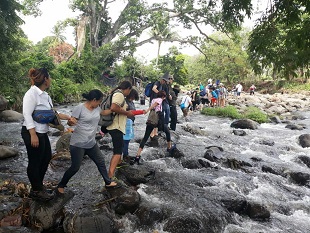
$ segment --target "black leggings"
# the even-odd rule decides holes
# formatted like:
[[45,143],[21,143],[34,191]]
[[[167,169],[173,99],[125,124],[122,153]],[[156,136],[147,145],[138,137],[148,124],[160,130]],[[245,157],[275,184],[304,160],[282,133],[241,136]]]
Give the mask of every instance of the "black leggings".
[[[140,145],[139,147],[143,149],[145,144],[147,141],[151,133],[155,127],[151,125],[149,125],[147,124],[144,136],[141,142],[140,141]],[[164,124],[164,128],[163,131],[164,131],[166,135],[166,139],[168,143],[169,142],[171,141],[171,137],[169,129],[167,124]]]
[[36,133],[38,137],[39,141],[39,147],[31,147],[31,137],[29,132],[24,125],[21,130],[21,134],[25,144],[27,150],[28,158],[27,174],[33,190],[35,191],[39,191],[43,189],[43,180],[47,170],[52,155],[50,142],[47,133]]

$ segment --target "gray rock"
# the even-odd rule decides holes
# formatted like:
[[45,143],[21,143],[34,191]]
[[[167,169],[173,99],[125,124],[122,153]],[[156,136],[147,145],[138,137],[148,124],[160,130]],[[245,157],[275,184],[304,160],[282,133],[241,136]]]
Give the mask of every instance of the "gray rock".
[[63,224],[65,233],[66,232],[85,233],[93,233],[97,232],[104,233],[110,233],[115,232],[114,229],[115,224],[110,213],[106,208],[100,209],[100,211],[94,211],[86,208],[82,208],[79,212],[75,213],[68,213],[66,216]]
[[13,157],[18,155],[19,153],[19,151],[17,149],[10,147],[2,145],[0,145],[0,159],[3,159]]
[[11,110],[5,110],[1,112],[0,113],[0,120],[6,122],[18,122],[22,120],[23,119],[23,115],[21,113]]
[[70,133],[66,133],[64,134],[60,137],[56,143],[56,152],[67,151],[69,150],[70,144],[70,139],[72,134]]
[[247,129],[251,129],[253,130],[257,129],[259,124],[256,122],[252,120],[248,119],[242,119],[238,120],[237,120],[233,122],[232,122],[230,126],[233,128]]
[[7,107],[8,101],[2,96],[0,96],[0,111],[2,111],[6,109]]
[[299,138],[299,143],[303,148],[308,147],[310,147],[310,134],[302,134],[304,135],[300,135]]

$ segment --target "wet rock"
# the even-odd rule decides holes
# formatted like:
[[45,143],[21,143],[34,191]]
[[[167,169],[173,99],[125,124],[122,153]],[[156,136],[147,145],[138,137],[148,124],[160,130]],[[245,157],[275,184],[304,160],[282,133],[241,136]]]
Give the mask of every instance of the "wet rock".
[[64,134],[60,137],[56,143],[56,152],[60,152],[66,150],[68,151],[70,146],[70,139],[72,134],[70,133],[66,133]]
[[66,232],[83,233],[93,233],[97,232],[104,233],[110,233],[115,232],[115,225],[111,213],[105,208],[100,209],[96,211],[87,208],[83,208],[83,209],[76,213],[68,213],[66,216],[63,224],[65,233]]
[[199,161],[195,159],[190,159],[192,160],[185,160],[181,162],[183,167],[185,168],[192,169],[199,169],[203,167]]
[[182,152],[177,148],[175,148],[170,154],[169,152],[169,156],[170,156],[177,159],[181,158],[185,156],[183,152]]
[[310,157],[306,156],[301,156],[297,157],[306,165],[308,165],[306,166],[310,168]]
[[132,165],[124,166],[116,170],[116,176],[123,180],[127,183],[131,185],[137,185],[143,183],[148,183],[150,180],[155,179],[155,171],[154,169],[149,167],[146,164],[142,166],[138,165]]
[[25,227],[18,227],[10,226],[8,227],[0,227],[0,233],[39,233],[40,231],[33,229],[32,229]]
[[233,133],[234,135],[241,136],[245,136],[246,134],[247,133],[243,130],[235,130],[234,128]]
[[163,229],[166,231],[176,233],[187,233],[189,232],[194,233],[207,232],[211,232],[204,228],[202,220],[200,220],[196,215],[195,217],[195,213],[190,213],[192,214],[186,214],[181,216],[177,216],[169,218],[165,224]]
[[199,127],[192,125],[186,124],[188,125],[182,126],[182,129],[194,135],[207,136],[207,132],[200,129]]
[[22,224],[22,220],[21,215],[9,215],[11,216],[7,216],[3,218],[0,222],[0,226],[2,227],[13,226],[21,226]]
[[278,124],[282,123],[281,118],[280,120],[279,116],[274,116],[270,118],[271,122]]
[[273,146],[274,146],[275,142],[273,141],[267,140],[263,140],[259,142],[261,143],[260,144],[264,145]]
[[0,120],[6,122],[18,122],[22,120],[23,119],[23,115],[21,113],[11,110],[5,110],[1,112],[0,113]]
[[0,219],[2,219],[9,215],[10,213],[15,212],[16,212],[15,210],[19,209],[23,206],[23,202],[22,198],[9,196],[2,196],[0,203]]
[[270,212],[265,206],[255,203],[249,203],[246,211],[247,215],[252,219],[256,219],[256,220],[260,219],[264,220],[270,218]]
[[303,125],[295,124],[289,124],[284,127],[292,130],[303,130],[304,128],[304,126]]
[[222,158],[223,158],[223,148],[216,146],[209,146],[204,154],[204,158],[205,158],[213,162],[217,161]]
[[262,166],[262,171],[264,172],[271,173],[277,175],[281,175],[281,173],[270,167],[265,165]]
[[63,218],[61,209],[62,210],[64,206],[74,195],[74,193],[70,191],[69,191],[62,195],[56,195],[56,197],[52,200],[48,202],[34,201],[33,200],[30,204],[29,217],[31,225],[35,225],[41,229],[48,229],[52,227],[57,225],[61,220]]
[[8,101],[4,98],[6,97],[0,96],[0,111],[2,111],[6,109],[7,107]]
[[303,148],[308,147],[310,147],[310,134],[302,134],[304,135],[300,135],[299,138],[299,143]]
[[19,153],[19,151],[17,149],[10,147],[2,145],[0,145],[0,159],[4,159],[17,156]]
[[212,162],[206,159],[198,159],[198,162],[203,166],[201,167],[210,168],[218,168],[218,165],[214,162]]
[[145,203],[141,204],[135,213],[139,219],[141,225],[150,226],[154,225],[156,222],[160,222],[161,221],[165,218],[165,214],[163,209],[160,206],[152,204],[153,203]]
[[242,119],[238,120],[237,120],[233,122],[232,122],[230,126],[233,128],[247,129],[251,129],[253,130],[257,129],[259,124],[256,122],[252,120],[248,119]]
[[289,175],[291,180],[295,183],[299,185],[304,185],[309,186],[310,176],[310,174],[306,173],[298,172],[291,172]]
[[114,211],[118,214],[123,215],[127,213],[132,213],[136,211],[139,205],[140,201],[140,197],[139,193],[135,190],[124,185],[123,186],[119,188],[109,189],[107,190],[114,199],[113,206]]

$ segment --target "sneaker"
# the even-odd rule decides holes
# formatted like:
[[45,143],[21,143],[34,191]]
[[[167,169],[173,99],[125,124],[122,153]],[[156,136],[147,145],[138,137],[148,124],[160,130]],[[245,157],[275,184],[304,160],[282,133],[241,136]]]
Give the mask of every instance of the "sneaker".
[[42,190],[43,191],[35,191],[31,190],[29,194],[29,198],[31,198],[35,200],[46,201],[52,200],[54,198],[54,194],[51,194],[47,192]]

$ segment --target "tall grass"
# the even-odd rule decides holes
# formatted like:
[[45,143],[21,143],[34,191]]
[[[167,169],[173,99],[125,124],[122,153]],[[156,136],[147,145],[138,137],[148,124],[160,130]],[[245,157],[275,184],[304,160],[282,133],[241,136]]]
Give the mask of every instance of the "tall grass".
[[203,114],[213,116],[226,117],[234,119],[238,119],[245,118],[253,120],[259,123],[264,123],[269,122],[269,120],[268,115],[263,112],[259,109],[255,107],[248,107],[242,115],[234,106],[229,105],[223,108],[215,107],[217,108],[213,108],[207,107],[209,108],[203,108],[201,112]]

